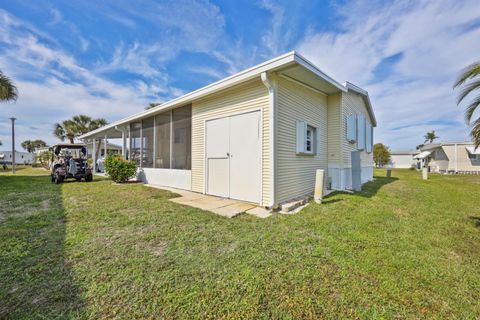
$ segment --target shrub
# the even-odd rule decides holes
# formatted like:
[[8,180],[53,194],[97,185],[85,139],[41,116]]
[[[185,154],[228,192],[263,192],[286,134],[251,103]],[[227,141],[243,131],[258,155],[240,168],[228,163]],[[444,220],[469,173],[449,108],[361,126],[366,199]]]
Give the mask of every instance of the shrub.
[[135,176],[136,172],[136,163],[131,161],[125,160],[119,155],[108,155],[105,160],[104,164],[105,168],[105,172],[111,177],[113,181],[120,183],[125,183],[131,178]]

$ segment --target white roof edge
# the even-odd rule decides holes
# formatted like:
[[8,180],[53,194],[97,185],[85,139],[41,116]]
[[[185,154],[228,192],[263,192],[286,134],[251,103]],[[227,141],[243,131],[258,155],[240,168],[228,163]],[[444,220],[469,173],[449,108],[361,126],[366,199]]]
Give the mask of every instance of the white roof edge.
[[375,116],[371,102],[368,92],[360,87],[354,84],[347,81],[342,84],[348,89],[364,96],[365,101],[372,121],[374,127],[378,126],[377,125],[376,117]]
[[83,139],[94,136],[96,134],[113,128],[116,126],[142,118],[151,114],[154,114],[161,110],[167,109],[179,104],[191,102],[193,100],[212,93],[219,90],[224,89],[241,82],[249,80],[262,73],[263,72],[271,70],[295,61],[295,51],[291,51],[283,55],[279,56],[230,76],[208,85],[171,100],[156,107],[140,112],[128,117],[119,120],[83,135],[78,138]]
[[[78,138],[81,139],[92,137],[100,133],[114,128],[117,126],[155,114],[162,110],[167,110],[181,104],[185,104],[217,91],[228,88],[239,83],[250,80],[258,76],[263,72],[268,72],[280,67],[283,67],[291,63],[297,63],[304,67],[343,92],[347,92],[348,88],[335,80],[329,76],[295,51],[292,51],[269,60],[230,76],[179,97],[171,100],[156,107],[140,112],[128,117],[124,118],[85,134]],[[375,127],[376,121],[372,110],[370,111],[373,121]],[[368,101],[369,109],[372,109],[370,102]]]
[[480,147],[479,147],[475,149],[475,147],[473,146],[469,146],[465,147],[468,153],[476,155],[480,155]]
[[295,61],[309,70],[318,76],[331,84],[340,90],[344,92],[348,91],[347,90],[346,87],[341,84],[325,73],[308,60],[298,53],[294,51],[293,51],[295,59]]

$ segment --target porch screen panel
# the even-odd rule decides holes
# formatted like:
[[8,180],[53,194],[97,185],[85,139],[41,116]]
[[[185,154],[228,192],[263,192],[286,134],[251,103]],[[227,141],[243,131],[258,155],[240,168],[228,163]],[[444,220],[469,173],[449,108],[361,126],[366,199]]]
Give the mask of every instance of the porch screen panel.
[[191,170],[191,115],[192,117],[191,109],[191,105],[188,106],[182,107],[172,110],[172,135],[173,133],[172,142],[172,169],[180,169]]
[[130,143],[130,159],[136,162],[138,166],[140,163],[141,138],[141,133],[142,123],[140,122],[130,123],[130,138],[131,136]]
[[171,121],[171,110],[155,116],[156,132],[156,143],[155,168],[170,168],[170,143]]
[[143,145],[142,160],[142,167],[147,168],[153,168],[153,160],[154,138],[154,119],[155,118],[152,117],[142,120],[142,140]]

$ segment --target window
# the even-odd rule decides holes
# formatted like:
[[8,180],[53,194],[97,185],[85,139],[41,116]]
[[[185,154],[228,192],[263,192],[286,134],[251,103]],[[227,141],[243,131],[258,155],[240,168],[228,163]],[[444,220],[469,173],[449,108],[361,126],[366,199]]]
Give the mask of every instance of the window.
[[155,117],[156,131],[156,144],[155,167],[158,168],[170,168],[170,142],[171,120],[171,110],[158,115]]
[[139,165],[140,165],[140,161],[141,139],[141,135],[142,123],[140,122],[130,123],[130,160],[134,161]]
[[144,119],[140,122],[130,123],[130,159],[145,168],[159,168],[191,170],[191,105],[186,106],[170,110],[152,117]]
[[174,169],[184,169],[191,170],[191,105],[190,105],[172,110],[172,132],[173,136],[172,157],[172,163],[171,167]]
[[310,126],[307,126],[306,136],[305,143],[306,143],[305,148],[305,152],[308,153],[312,153],[314,152],[314,148],[315,132],[316,131],[314,127]]
[[317,144],[318,140],[317,133],[317,129],[303,121],[297,121],[297,143],[296,154],[313,154],[318,153],[318,149]]
[[142,120],[142,167],[149,168],[153,168],[153,158],[154,136],[153,138],[154,132],[154,119],[155,118],[152,117]]
[[476,154],[474,154],[468,153],[468,156],[469,160],[476,160],[478,159],[478,155]]

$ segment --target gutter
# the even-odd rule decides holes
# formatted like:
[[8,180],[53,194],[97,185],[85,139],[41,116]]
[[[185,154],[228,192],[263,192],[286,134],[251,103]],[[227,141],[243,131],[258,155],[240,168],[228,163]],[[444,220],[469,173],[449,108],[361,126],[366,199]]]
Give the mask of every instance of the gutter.
[[276,134],[275,130],[276,124],[276,116],[275,118],[276,110],[276,84],[269,79],[267,72],[261,72],[261,79],[263,83],[267,88],[269,93],[269,118],[270,140],[270,200],[268,207],[272,209],[276,209],[277,205],[276,196],[275,175],[276,171],[275,164],[276,166],[275,144],[275,140]]

